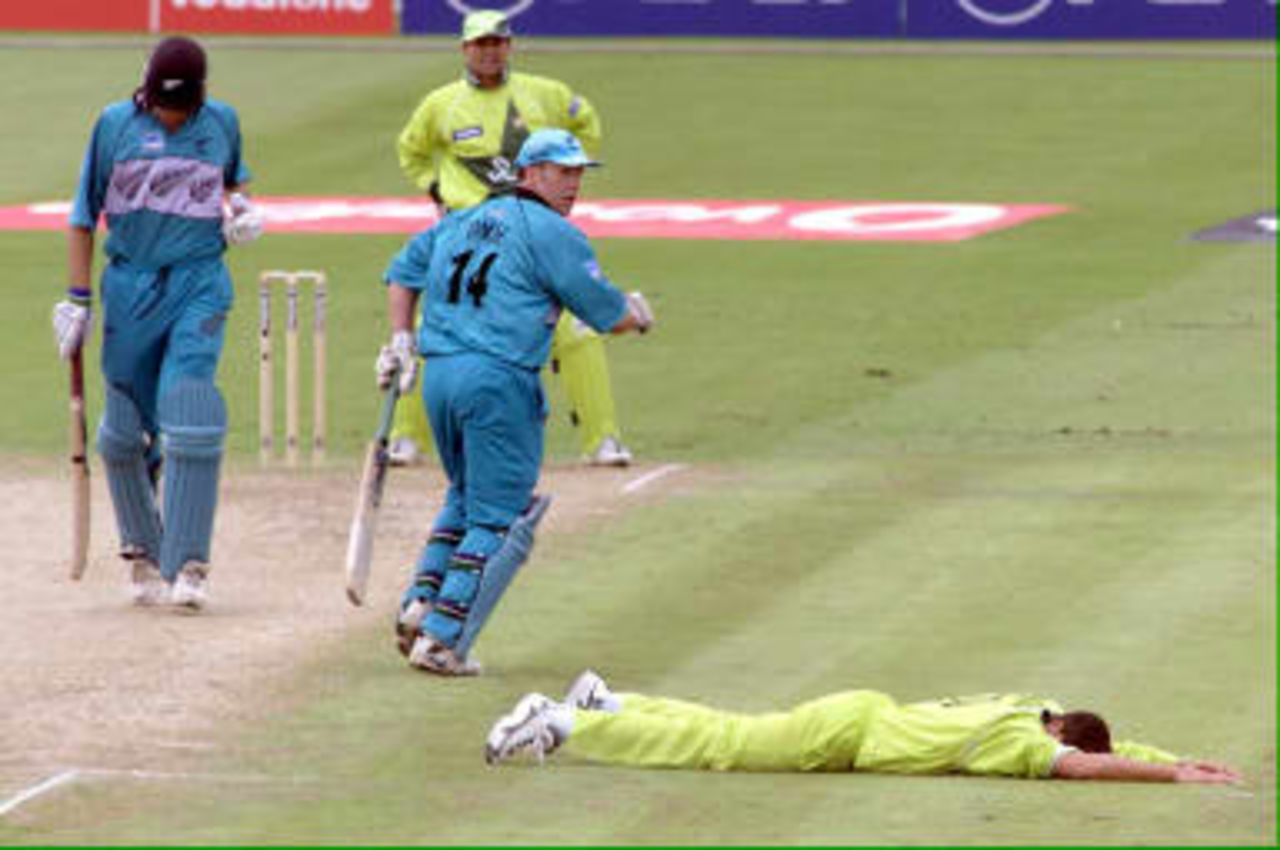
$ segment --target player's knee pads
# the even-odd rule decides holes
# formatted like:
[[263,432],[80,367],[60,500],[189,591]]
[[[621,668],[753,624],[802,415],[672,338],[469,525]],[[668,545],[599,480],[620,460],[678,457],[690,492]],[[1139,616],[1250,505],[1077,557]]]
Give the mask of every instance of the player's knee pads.
[[165,454],[167,458],[216,459],[221,457],[227,425],[227,411],[221,393],[212,383],[200,381],[182,381],[177,384],[160,400],[158,410]]
[[149,557],[157,559],[161,536],[161,524],[155,501],[154,481],[148,471],[148,443],[140,413],[131,399],[108,383],[103,414],[97,434],[98,451],[103,460],[121,542],[126,547],[136,547],[146,552]]
[[104,409],[97,433],[98,450],[105,462],[129,462],[136,458],[145,458],[147,443],[141,416],[136,406],[128,396],[108,383],[106,389]]
[[160,400],[158,409],[165,457],[164,473],[164,512],[166,528],[160,559],[161,572],[171,580],[186,561],[208,562],[214,514],[216,506],[219,471],[227,422],[226,408],[220,392],[212,383],[200,381],[181,381]]
[[533,549],[536,530],[551,503],[550,495],[535,496],[529,507],[516,519],[503,537],[500,547],[488,559],[480,576],[480,581],[468,610],[462,632],[454,648],[460,657],[465,657],[520,568],[527,560]]

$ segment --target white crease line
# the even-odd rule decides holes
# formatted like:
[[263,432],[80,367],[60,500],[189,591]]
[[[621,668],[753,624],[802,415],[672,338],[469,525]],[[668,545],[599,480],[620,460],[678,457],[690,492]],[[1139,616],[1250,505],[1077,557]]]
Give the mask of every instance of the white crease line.
[[109,777],[125,777],[143,780],[190,780],[214,782],[247,782],[268,783],[279,781],[270,777],[258,775],[212,774],[206,773],[152,771],[136,769],[87,768],[79,770],[81,773]]
[[36,785],[21,792],[0,805],[0,817],[7,815],[25,803],[44,793],[75,780],[80,773],[78,769],[71,769],[58,774]]
[[213,743],[195,742],[169,741],[155,742],[156,747],[167,749],[192,750],[213,750],[218,747]]
[[667,464],[629,482],[622,487],[622,492],[628,494],[634,493],[661,478],[686,468],[685,464]]
[[82,777],[122,777],[140,780],[190,780],[208,782],[252,783],[271,783],[279,781],[308,781],[304,779],[282,780],[260,775],[247,775],[149,771],[140,769],[74,768],[62,772],[14,796],[0,805],[0,817],[5,816],[36,797]]

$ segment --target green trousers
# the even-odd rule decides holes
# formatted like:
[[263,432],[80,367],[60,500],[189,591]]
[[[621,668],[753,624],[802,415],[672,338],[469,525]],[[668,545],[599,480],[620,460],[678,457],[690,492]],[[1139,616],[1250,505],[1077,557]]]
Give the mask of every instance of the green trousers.
[[865,730],[876,710],[894,703],[887,695],[863,689],[841,693],[807,702],[789,711],[751,715],[726,712],[683,701],[632,694],[622,694],[624,710],[618,713],[577,710],[573,730],[565,745],[565,752],[596,762],[636,767],[768,772],[823,771],[852,771]]

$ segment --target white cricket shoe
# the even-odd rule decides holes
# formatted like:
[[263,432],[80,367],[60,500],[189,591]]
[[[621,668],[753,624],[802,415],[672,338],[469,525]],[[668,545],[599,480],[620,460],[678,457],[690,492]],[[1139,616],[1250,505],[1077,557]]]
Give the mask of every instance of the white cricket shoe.
[[421,633],[421,625],[433,609],[432,604],[426,600],[414,599],[410,604],[404,607],[397,617],[395,628],[397,647],[402,655],[408,657],[417,638]]
[[192,561],[186,563],[180,570],[175,580],[169,599],[175,606],[187,608],[193,611],[199,611],[206,607],[208,600],[207,586],[208,564]]
[[557,704],[546,695],[531,693],[523,697],[511,712],[498,719],[486,738],[485,759],[488,764],[492,765],[523,752],[533,754],[541,764],[545,757],[556,750],[562,742],[551,724],[551,712]]
[[589,669],[582,672],[569,687],[565,695],[564,701],[566,705],[582,709],[598,711],[608,710],[613,696],[604,679],[598,674]]
[[616,437],[607,436],[600,443],[596,450],[586,457],[587,463],[592,466],[626,467],[632,463],[632,454]]
[[459,658],[452,649],[438,642],[428,634],[422,634],[417,637],[409,653],[409,662],[411,666],[433,674],[450,677],[468,677],[480,675],[483,669],[479,662],[468,658]]
[[169,585],[164,579],[156,563],[139,551],[130,551],[123,555],[130,562],[130,580],[129,591],[132,604],[141,607],[150,607],[164,604],[168,600],[170,593]]
[[390,464],[397,467],[415,465],[421,461],[421,455],[418,445],[411,437],[398,437],[391,441],[387,451],[387,457]]

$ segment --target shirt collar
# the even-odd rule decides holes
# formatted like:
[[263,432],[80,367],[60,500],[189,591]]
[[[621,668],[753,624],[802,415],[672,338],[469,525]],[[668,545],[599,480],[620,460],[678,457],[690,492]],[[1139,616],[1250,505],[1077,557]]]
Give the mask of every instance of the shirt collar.
[[[478,79],[469,68],[464,67],[464,78],[469,85],[479,90],[483,91],[486,89],[481,89]],[[508,66],[503,69],[501,82],[498,88],[506,85],[510,77],[510,67]]]

